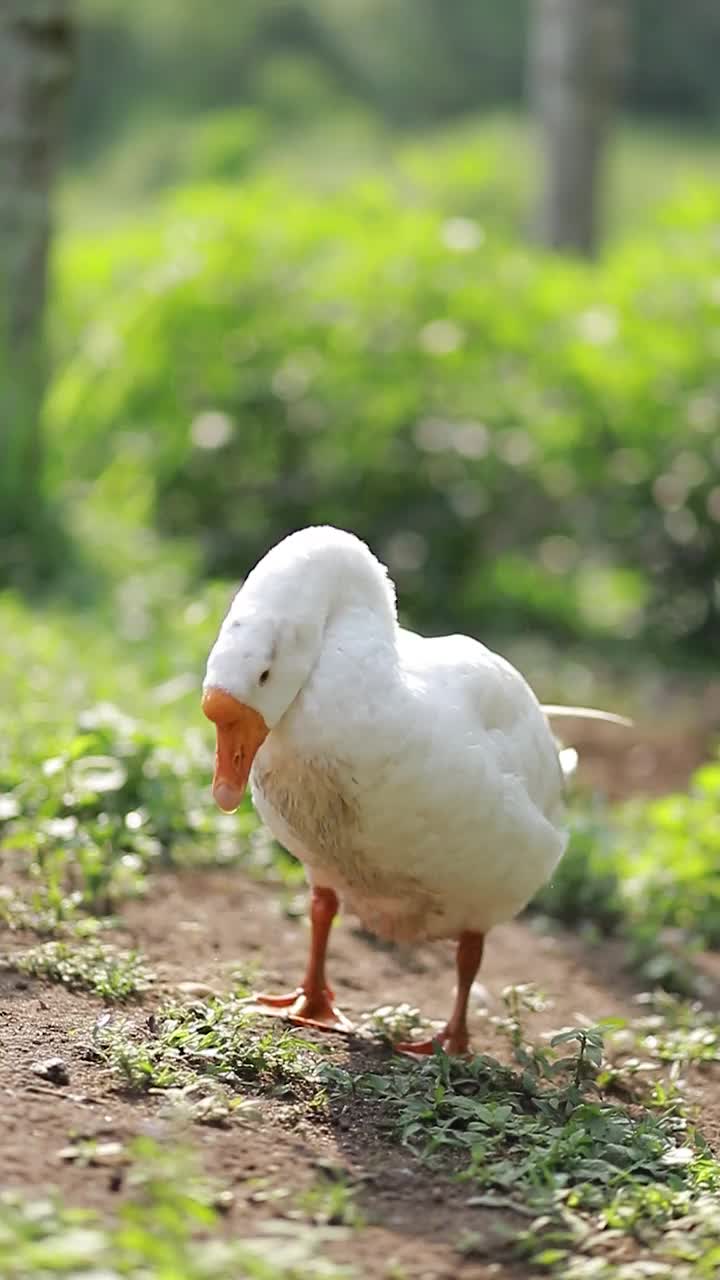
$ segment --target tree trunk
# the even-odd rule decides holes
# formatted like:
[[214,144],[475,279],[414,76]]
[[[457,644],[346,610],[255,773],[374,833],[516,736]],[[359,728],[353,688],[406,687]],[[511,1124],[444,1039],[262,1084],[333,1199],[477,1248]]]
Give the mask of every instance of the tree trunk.
[[529,50],[529,72],[531,101],[540,136],[542,186],[537,221],[538,238],[548,246],[592,255],[598,242],[598,197],[602,176],[602,163],[609,122],[623,63],[625,0],[533,0]]
[[45,383],[43,328],[51,224],[50,201],[54,173],[60,146],[62,111],[70,80],[72,57],[70,0],[0,0],[0,573],[5,578],[18,568],[24,577],[34,531],[46,522],[42,472],[40,415]]

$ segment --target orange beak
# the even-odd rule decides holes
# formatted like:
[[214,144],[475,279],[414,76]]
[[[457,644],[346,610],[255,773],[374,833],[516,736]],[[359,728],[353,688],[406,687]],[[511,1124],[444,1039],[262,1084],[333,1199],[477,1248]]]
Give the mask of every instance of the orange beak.
[[207,688],[203,694],[202,709],[206,717],[216,724],[216,746],[215,769],[212,787],[213,796],[220,809],[229,813],[235,811],[240,804],[255,756],[270,731],[263,717],[257,712],[218,688]]

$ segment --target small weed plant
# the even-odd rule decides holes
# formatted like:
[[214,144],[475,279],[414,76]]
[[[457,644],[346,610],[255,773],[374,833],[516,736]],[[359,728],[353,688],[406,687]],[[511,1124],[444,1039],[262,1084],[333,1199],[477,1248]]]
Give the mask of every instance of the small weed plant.
[[334,1173],[323,1177],[299,1197],[298,1203],[300,1210],[318,1225],[343,1226],[356,1229],[364,1226],[364,1218],[357,1204],[355,1190],[342,1174]]

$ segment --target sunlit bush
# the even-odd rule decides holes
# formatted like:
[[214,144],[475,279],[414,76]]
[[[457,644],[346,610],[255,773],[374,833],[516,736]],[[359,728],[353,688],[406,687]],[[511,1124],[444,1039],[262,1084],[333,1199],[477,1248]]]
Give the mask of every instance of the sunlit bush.
[[647,234],[594,267],[565,262],[502,241],[494,230],[469,217],[445,217],[373,179],[324,200],[257,179],[236,190],[207,186],[178,194],[150,226],[67,247],[61,265],[64,314],[86,319],[79,348],[60,371],[49,402],[58,474],[67,486],[97,475],[112,462],[117,474],[150,480],[155,521],[161,530],[197,540],[209,571],[238,576],[279,536],[304,523],[329,521],[354,528],[389,562],[408,614],[421,624],[455,625],[484,634],[535,624],[557,635],[599,636],[661,650],[680,640],[698,650],[708,646],[720,605],[720,458],[718,454],[720,329],[719,192],[709,187],[690,194]]
[[603,933],[619,935],[631,942],[630,960],[637,973],[650,982],[687,993],[697,993],[697,980],[690,963],[693,951],[720,945],[720,760],[702,766],[694,775],[688,792],[629,801],[611,813],[601,809],[590,815],[580,807],[573,815],[570,845],[549,885],[542,891],[534,905],[575,928],[590,924]]

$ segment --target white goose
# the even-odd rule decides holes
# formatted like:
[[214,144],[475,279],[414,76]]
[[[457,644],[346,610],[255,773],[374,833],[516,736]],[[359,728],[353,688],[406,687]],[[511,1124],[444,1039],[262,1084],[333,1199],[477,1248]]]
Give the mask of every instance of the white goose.
[[[221,810],[234,811],[250,778],[255,807],[275,837],[304,863],[311,887],[311,942],[308,966],[302,986],[285,996],[256,996],[259,1005],[304,1023],[349,1031],[352,1026],[336,1007],[325,977],[325,955],[330,928],[341,898],[370,931],[391,940],[457,939],[457,986],[454,1008],[440,1040],[452,1054],[468,1050],[467,1005],[488,930],[518,913],[549,877],[565,849],[562,772],[546,713],[521,675],[506,660],[464,635],[427,639],[398,626],[394,588],[385,569],[357,537],[327,526],[294,532],[271,550],[252,571],[235,598],[208,659],[202,709],[217,728],[217,747],[213,794]],[[432,1041],[397,1046],[428,1053]],[[581,709],[553,708],[559,714],[586,714]]]

